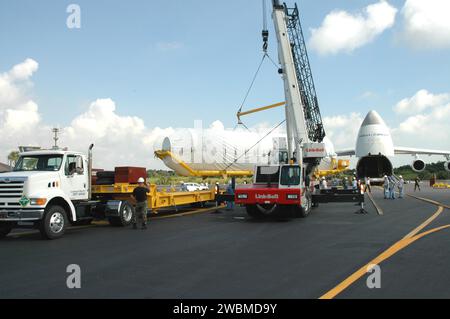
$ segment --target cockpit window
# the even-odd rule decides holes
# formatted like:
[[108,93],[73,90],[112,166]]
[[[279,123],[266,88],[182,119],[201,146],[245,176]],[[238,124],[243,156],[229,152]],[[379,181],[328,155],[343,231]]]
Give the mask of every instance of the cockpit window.
[[63,157],[62,155],[32,155],[28,156],[21,156],[18,161],[13,171],[58,171],[60,168],[62,163]]
[[281,172],[281,185],[286,186],[295,186],[300,184],[300,167],[298,166],[283,166]]

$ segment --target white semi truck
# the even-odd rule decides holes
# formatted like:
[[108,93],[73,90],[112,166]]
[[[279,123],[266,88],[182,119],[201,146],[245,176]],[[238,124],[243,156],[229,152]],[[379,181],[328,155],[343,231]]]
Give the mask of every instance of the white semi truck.
[[109,220],[111,224],[118,226],[126,226],[131,223],[133,215],[133,206],[129,201],[112,199],[92,200],[92,151],[93,145],[90,145],[88,156],[78,152],[55,150],[45,150],[21,153],[13,171],[0,174],[0,238],[7,236],[16,227],[33,227],[38,229],[43,237],[47,239],[56,239],[64,235],[67,226],[72,225],[88,224],[95,218],[104,218]]

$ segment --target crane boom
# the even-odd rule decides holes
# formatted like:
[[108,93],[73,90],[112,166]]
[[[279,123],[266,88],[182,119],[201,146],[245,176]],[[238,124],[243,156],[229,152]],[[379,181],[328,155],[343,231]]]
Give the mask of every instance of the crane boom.
[[313,142],[322,142],[325,136],[325,134],[320,111],[313,77],[302,28],[297,3],[292,9],[286,7],[287,27],[292,48],[292,52],[295,63],[296,72],[299,83],[299,87],[302,100],[309,139]]
[[309,137],[306,124],[304,112],[304,108],[299,88],[295,62],[292,52],[286,20],[285,6],[279,4],[278,0],[273,0],[273,17],[278,43],[278,54],[281,67],[280,71],[283,77],[286,101],[286,126],[289,158],[293,158],[295,153],[299,154],[301,142],[309,142]]
[[273,17],[279,48],[279,57],[284,83],[286,99],[286,110],[288,149],[290,157],[294,157],[294,151],[297,156],[301,153],[301,144],[313,142],[322,142],[325,136],[325,132],[323,126],[316,92],[303,34],[299,17],[299,13],[297,5],[292,9],[287,8],[285,4],[281,5],[278,0],[273,0]]

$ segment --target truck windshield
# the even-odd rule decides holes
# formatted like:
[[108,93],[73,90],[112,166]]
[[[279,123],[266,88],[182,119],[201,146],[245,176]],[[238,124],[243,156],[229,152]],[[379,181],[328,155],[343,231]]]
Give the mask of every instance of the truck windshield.
[[18,161],[13,171],[57,171],[60,169],[63,159],[63,155],[56,155],[39,155],[21,156]]
[[281,172],[281,185],[288,186],[295,186],[300,184],[300,167],[298,166],[283,166]]
[[277,166],[261,166],[257,168],[256,178],[255,182],[258,183],[269,183],[269,184],[273,183],[277,184],[279,181],[279,167]]

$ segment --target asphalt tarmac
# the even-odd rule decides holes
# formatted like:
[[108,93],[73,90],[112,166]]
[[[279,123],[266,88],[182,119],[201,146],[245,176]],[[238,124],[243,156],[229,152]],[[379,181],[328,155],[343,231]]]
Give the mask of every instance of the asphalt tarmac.
[[[217,214],[202,212],[178,216],[165,215],[151,220],[147,231],[111,227],[102,224],[68,230],[64,238],[54,241],[41,240],[37,232],[16,232],[0,242],[0,298],[240,298],[430,298],[450,298],[450,229],[435,229],[450,224],[450,210],[438,204],[450,205],[450,190],[436,190],[423,186],[422,193],[414,193],[409,185],[406,193],[437,201],[432,203],[407,196],[404,200],[384,200],[381,190],[375,189],[372,196],[384,215],[380,215],[367,198],[366,215],[355,214],[359,207],[349,204],[333,204],[321,205],[307,219],[254,221],[248,217],[242,207],[230,212],[223,210]],[[381,289],[369,289],[367,267],[377,257],[382,258],[379,262]],[[68,276],[67,265],[78,264],[81,270],[81,289],[69,289],[66,284]],[[428,231],[434,231],[422,237]]]

